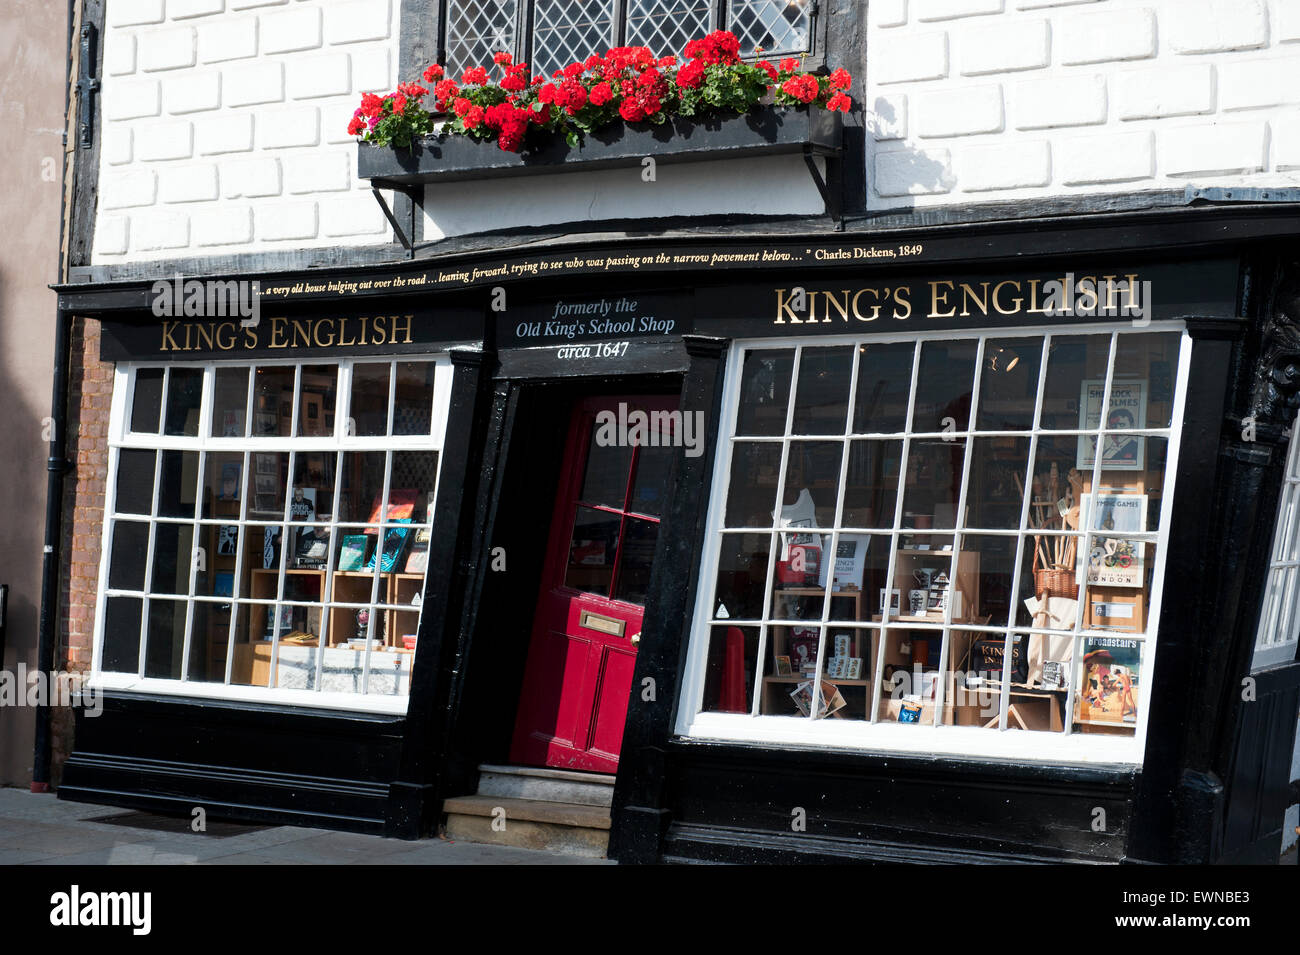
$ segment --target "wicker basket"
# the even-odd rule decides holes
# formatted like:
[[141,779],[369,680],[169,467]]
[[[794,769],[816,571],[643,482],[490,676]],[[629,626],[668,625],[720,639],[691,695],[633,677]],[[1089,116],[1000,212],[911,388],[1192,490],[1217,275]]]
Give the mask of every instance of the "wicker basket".
[[1039,595],[1045,593],[1049,596],[1053,596],[1077,599],[1078,589],[1074,571],[1070,568],[1058,567],[1039,567],[1038,546],[1034,547],[1033,573],[1035,593]]

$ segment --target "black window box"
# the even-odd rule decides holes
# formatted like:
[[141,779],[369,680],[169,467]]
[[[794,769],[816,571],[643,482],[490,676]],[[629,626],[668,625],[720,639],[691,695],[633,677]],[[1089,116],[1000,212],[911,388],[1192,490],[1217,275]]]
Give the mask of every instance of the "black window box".
[[429,138],[407,149],[358,144],[358,175],[376,188],[406,189],[419,184],[518,176],[541,172],[572,172],[614,167],[639,166],[647,155],[664,164],[783,154],[838,156],[842,135],[841,114],[823,109],[764,107],[742,115],[671,118],[661,125],[615,123],[588,135],[578,147],[571,147],[557,134],[517,155],[500,149],[495,142],[481,142],[462,135]]

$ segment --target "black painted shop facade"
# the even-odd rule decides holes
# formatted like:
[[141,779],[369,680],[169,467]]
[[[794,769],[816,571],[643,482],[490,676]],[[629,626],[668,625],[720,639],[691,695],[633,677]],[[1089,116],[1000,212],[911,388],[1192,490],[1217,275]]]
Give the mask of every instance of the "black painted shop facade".
[[[451,379],[426,577],[406,713],[364,712],[167,693],[106,690],[103,716],[79,719],[61,797],[183,813],[200,804],[213,816],[322,826],[419,839],[437,829],[443,798],[474,792],[479,764],[507,762],[543,555],[544,526],[556,489],[563,424],[575,402],[594,395],[665,394],[705,422],[703,453],[672,455],[618,766],[609,855],[621,861],[919,861],[1268,862],[1277,859],[1300,684],[1300,663],[1250,671],[1300,374],[1298,223],[1269,211],[1192,211],[1092,218],[1086,225],[941,227],[872,237],[837,235],[635,241],[288,274],[228,276],[262,281],[261,340],[246,361],[278,342],[299,362],[446,351]],[[762,591],[711,595],[733,523],[718,498],[739,485],[717,461],[720,447],[745,434],[746,406],[798,392],[784,350],[835,362],[837,347],[868,355],[878,341],[919,350],[911,387],[918,395],[935,373],[926,356],[966,342],[985,360],[1017,336],[1045,394],[1054,373],[1035,357],[1046,333],[1088,350],[1084,332],[1107,344],[1112,333],[1173,336],[1154,369],[1142,370],[1147,399],[1175,408],[1146,447],[1165,456],[1172,505],[1148,486],[1150,544],[1158,547],[1146,635],[1159,649],[1138,687],[1146,745],[1121,720],[1073,749],[1044,742],[1048,734],[983,730],[992,737],[1036,736],[1035,744],[909,745],[887,700],[853,719],[809,720],[796,731],[765,731],[784,711],[766,695],[775,670],[774,626],[738,624],[735,647],[713,642],[748,599],[770,606]],[[227,360],[216,331],[187,338],[150,311],[150,282],[61,287],[61,308],[103,321],[104,360]],[[1150,282],[1150,332],[1130,316],[1046,314],[1046,283],[1066,275]],[[897,555],[855,585],[870,606],[855,615],[856,633],[870,634],[878,581],[903,573]],[[341,321],[378,315],[415,317],[350,344]],[[893,539],[896,553],[918,542],[908,502],[891,499]],[[1079,688],[1051,703],[1025,701],[1022,710],[1076,723]],[[918,740],[975,726],[945,712]],[[769,375],[747,391],[742,346]],[[835,627],[827,624],[820,674],[826,674]],[[498,547],[510,558],[506,572],[492,569]],[[1255,700],[1242,700],[1245,677],[1255,677]],[[719,700],[742,695],[745,714]],[[1066,408],[1082,416],[1088,392]],[[1004,700],[1001,726],[1018,718]],[[884,658],[872,643],[867,668]]]

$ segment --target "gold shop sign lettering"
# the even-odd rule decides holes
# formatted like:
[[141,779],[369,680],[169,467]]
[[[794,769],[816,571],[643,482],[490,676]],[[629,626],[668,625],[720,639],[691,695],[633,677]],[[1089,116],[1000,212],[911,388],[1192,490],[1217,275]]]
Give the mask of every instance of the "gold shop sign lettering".
[[217,315],[177,317],[136,316],[131,319],[107,319],[101,327],[100,354],[104,361],[176,359],[181,360],[245,360],[252,358],[401,354],[423,354],[440,350],[451,343],[479,341],[482,336],[482,312],[451,305],[434,310],[426,308],[396,308],[341,314],[334,312],[272,315],[265,311],[259,316]]
[[413,313],[369,316],[284,317],[279,316],[263,319],[255,325],[245,325],[238,321],[206,321],[162,320],[158,348],[159,353],[226,352],[241,350],[291,350],[408,345],[414,342],[412,335]]
[[1018,315],[1075,318],[1145,318],[1150,304],[1150,284],[1137,272],[1077,275],[1068,272],[1054,278],[1046,277],[963,280],[957,279],[933,279],[867,286],[811,289],[797,286],[774,289],[774,325],[846,324],[875,322],[880,319],[906,321],[922,318],[934,320],[983,319]]

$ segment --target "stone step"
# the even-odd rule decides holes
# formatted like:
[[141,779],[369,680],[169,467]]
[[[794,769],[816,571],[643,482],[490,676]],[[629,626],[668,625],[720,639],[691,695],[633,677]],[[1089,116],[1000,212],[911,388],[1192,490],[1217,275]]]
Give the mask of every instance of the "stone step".
[[477,794],[487,796],[608,807],[612,804],[614,776],[578,773],[566,771],[489,765],[482,765]]
[[606,807],[497,796],[476,795],[450,798],[443,803],[446,814],[445,836],[452,840],[544,850],[597,858],[603,857],[607,849],[610,814]]
[[495,809],[502,808],[508,825],[513,819],[575,827],[608,830],[610,826],[610,812],[606,807],[498,796],[477,795],[447,798],[444,802],[444,811],[453,814],[493,817]]
[[587,858],[605,858],[608,844],[608,830],[567,826],[523,820],[507,821],[506,827],[499,831],[493,829],[491,816],[450,813],[444,828],[445,837],[453,841],[531,849]]

